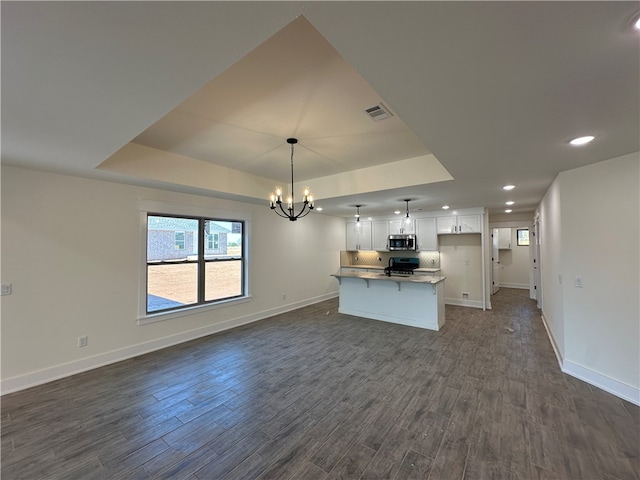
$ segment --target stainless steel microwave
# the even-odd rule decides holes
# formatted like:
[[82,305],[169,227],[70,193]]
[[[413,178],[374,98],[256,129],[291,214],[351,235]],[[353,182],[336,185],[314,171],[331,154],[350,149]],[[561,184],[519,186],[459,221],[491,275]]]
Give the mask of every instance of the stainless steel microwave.
[[394,235],[389,235],[387,244],[388,250],[392,251],[405,250],[417,250],[417,245],[416,236],[413,234],[392,234]]

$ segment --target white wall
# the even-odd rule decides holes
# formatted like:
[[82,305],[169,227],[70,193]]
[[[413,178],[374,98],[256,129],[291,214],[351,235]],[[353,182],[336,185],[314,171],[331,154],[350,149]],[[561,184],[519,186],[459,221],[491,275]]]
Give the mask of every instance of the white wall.
[[[441,274],[447,277],[445,281],[445,302],[449,304],[465,305],[481,308],[483,300],[482,291],[482,253],[481,234],[461,234],[457,235],[438,235],[441,266]],[[463,292],[469,293],[468,299],[463,298]]]
[[564,358],[564,307],[561,284],[561,270],[562,248],[561,236],[562,230],[560,202],[560,181],[556,179],[546,193],[539,207],[540,227],[539,237],[540,251],[540,261],[539,265],[541,280],[542,299],[541,308],[553,344],[557,354],[560,358]]
[[[1,297],[2,329],[2,389],[4,393],[42,382],[268,316],[337,295],[337,281],[329,276],[339,267],[339,251],[344,248],[344,219],[313,214],[296,222],[289,222],[274,215],[267,206],[249,204],[2,166],[2,283],[13,283],[13,295]],[[236,211],[251,216],[250,263],[251,301],[143,326],[137,325],[140,252],[139,217],[139,199],[169,202],[214,210]],[[77,337],[89,335],[89,347],[77,349]]]
[[[543,311],[556,342],[560,347],[562,367],[564,371],[636,403],[640,403],[640,157],[635,153],[559,174],[540,205],[542,261]],[[575,276],[583,277],[583,288],[575,287]]]

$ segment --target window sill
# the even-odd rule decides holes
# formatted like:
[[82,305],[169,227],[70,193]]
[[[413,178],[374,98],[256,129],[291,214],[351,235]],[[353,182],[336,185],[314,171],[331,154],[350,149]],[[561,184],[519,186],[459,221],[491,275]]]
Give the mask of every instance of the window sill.
[[164,321],[195,314],[199,314],[204,312],[247,302],[251,301],[251,295],[243,297],[231,299],[209,304],[199,305],[165,312],[146,314],[138,317],[137,322],[138,325],[145,325]]

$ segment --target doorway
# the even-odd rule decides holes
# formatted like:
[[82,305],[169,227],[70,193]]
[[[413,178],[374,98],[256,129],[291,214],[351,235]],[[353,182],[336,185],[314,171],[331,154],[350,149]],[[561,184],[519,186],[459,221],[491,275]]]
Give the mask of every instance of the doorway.
[[497,293],[500,287],[500,280],[499,276],[500,272],[499,249],[499,231],[497,228],[493,228],[491,238],[492,236],[492,274],[491,295]]

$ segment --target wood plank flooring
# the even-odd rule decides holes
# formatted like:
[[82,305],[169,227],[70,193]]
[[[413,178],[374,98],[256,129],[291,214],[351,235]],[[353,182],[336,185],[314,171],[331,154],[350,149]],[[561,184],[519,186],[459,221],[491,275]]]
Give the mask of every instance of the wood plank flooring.
[[493,311],[447,306],[445,329],[435,332],[338,314],[335,299],[249,325],[2,397],[2,480],[69,479],[339,479],[639,479],[640,408],[561,373],[535,305],[524,290],[501,289],[492,299]]

